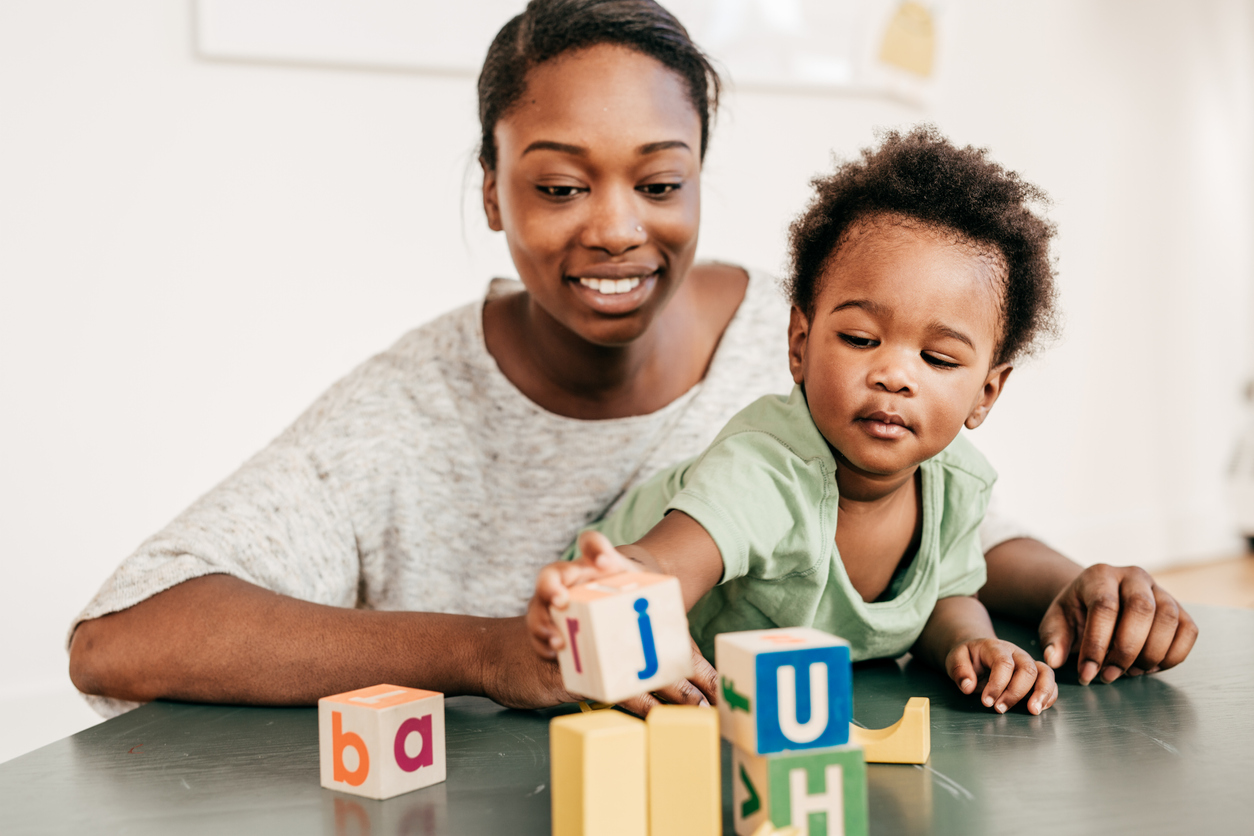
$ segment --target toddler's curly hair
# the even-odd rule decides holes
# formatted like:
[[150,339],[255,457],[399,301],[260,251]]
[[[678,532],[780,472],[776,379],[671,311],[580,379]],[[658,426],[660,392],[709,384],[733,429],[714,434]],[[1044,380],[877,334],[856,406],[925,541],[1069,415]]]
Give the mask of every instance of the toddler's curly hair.
[[987,149],[954,146],[932,125],[922,125],[906,133],[887,131],[878,148],[862,150],[860,158],[840,164],[832,175],[816,177],[812,182],[815,192],[809,206],[790,226],[791,275],[784,286],[793,303],[812,319],[823,270],[846,241],[851,228],[878,215],[903,216],[954,234],[983,251],[992,249],[1004,262],[1001,278],[1000,338],[994,352],[994,366],[1034,353],[1046,339],[1057,335],[1055,273],[1048,249],[1056,227],[1033,212],[1030,204],[1049,205],[1045,192],[988,159]]

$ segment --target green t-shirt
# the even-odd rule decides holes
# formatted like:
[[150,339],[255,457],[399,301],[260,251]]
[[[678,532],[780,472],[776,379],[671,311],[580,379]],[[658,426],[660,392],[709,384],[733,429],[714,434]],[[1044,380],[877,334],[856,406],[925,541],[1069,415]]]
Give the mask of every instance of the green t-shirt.
[[[835,544],[838,494],[835,457],[812,419],[799,386],[788,396],[763,396],[733,417],[702,455],[660,472],[627,495],[613,513],[592,526],[617,545],[638,541],[671,510],[681,510],[702,525],[718,545],[724,564],[723,579],[689,613],[690,629],[702,652],[712,660],[714,635],[724,632],[805,625],[816,627],[849,640],[854,660],[899,656],[913,645],[939,598],[974,594],[983,586],[987,573],[977,534],[996,475],[982,455],[962,436],[921,466],[923,529],[919,551],[878,602],[865,603],[850,583]],[[565,557],[574,558],[573,545]]]

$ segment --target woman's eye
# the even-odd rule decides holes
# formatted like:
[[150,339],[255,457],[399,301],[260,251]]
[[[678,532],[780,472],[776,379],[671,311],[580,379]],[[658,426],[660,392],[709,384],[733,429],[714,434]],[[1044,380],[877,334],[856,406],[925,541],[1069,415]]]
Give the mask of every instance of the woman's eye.
[[946,360],[938,356],[927,353],[923,353],[924,361],[937,368],[949,369],[950,368],[956,368],[961,364]]
[[878,345],[878,341],[868,338],[846,334],[841,334],[841,339],[848,344],[856,348],[864,348],[871,347]]
[[638,186],[637,190],[652,197],[660,197],[671,193],[681,188],[681,184],[677,183],[650,183],[644,185]]
[[557,198],[569,198],[580,192],[586,191],[586,189],[577,186],[559,185],[542,185],[536,187],[539,191],[547,196]]

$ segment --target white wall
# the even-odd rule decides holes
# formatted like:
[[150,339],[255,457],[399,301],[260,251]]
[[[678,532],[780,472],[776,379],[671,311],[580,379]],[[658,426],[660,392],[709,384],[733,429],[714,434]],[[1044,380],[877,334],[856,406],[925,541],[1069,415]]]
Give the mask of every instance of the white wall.
[[[417,323],[479,294],[489,275],[511,271],[503,245],[481,222],[470,163],[476,135],[473,79],[206,62],[193,55],[190,4],[156,0],[16,0],[0,4],[0,626],[0,698],[67,690],[63,644],[67,623],[124,555],[273,436],[331,381]],[[1156,564],[1230,549],[1235,544],[1223,503],[1222,471],[1240,418],[1239,388],[1249,370],[1254,262],[1254,11],[1241,0],[1040,3],[952,0],[948,8],[937,95],[927,111],[876,99],[757,92],[730,96],[714,137],[705,177],[704,255],[775,268],[782,263],[786,222],[806,202],[808,177],[872,140],[874,127],[932,119],[959,141],[980,144],[1052,193],[1067,331],[1065,342],[1017,374],[993,417],[974,437],[1002,472],[1006,504],[1050,540],[1083,560]]]

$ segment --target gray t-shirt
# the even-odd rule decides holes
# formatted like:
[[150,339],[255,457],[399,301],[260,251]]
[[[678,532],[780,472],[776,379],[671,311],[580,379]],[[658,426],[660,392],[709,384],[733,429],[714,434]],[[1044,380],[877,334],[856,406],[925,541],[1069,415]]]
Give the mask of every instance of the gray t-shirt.
[[[227,574],[289,596],[332,606],[506,616],[523,613],[540,567],[559,558],[580,529],[603,515],[625,492],[659,470],[704,450],[733,415],[764,393],[785,393],[792,388],[787,359],[788,306],[770,275],[751,270],[745,298],[723,335],[702,383],[654,414],[617,419],[577,420],[550,413],[526,398],[501,372],[484,344],[481,302],[462,307],[412,331],[331,387],[287,430],[125,559],[73,624],[127,608],[183,581],[209,574]],[[91,703],[103,713],[116,713],[135,704],[96,698]],[[521,291],[519,282],[495,280],[488,296]]]

